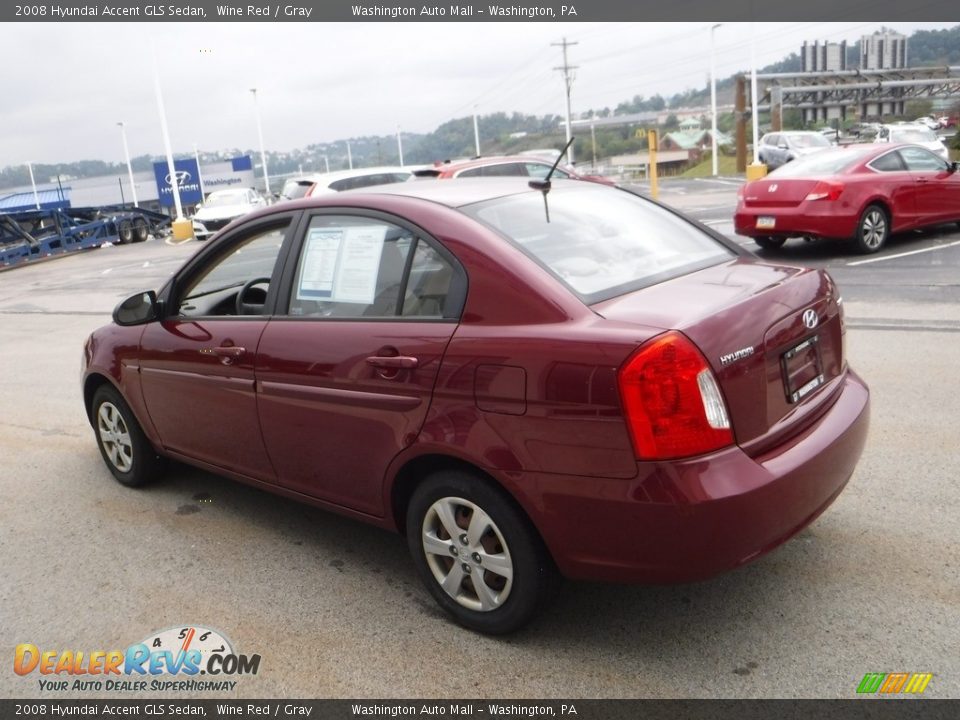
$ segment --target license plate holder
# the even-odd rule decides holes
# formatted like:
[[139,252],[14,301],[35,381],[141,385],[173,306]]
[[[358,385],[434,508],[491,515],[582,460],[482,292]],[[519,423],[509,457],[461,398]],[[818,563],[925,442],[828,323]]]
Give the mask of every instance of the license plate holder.
[[825,380],[818,335],[812,335],[788,350],[781,355],[781,365],[787,402],[794,405],[824,384]]
[[776,218],[773,216],[758,216],[756,220],[756,225],[754,226],[758,229],[774,229],[776,225]]

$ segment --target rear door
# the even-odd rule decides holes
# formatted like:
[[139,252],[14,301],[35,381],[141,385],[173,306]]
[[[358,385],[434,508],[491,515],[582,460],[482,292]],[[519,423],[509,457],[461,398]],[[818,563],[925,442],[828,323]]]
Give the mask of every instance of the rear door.
[[382,483],[389,462],[416,438],[426,416],[443,354],[456,328],[465,297],[466,277],[454,257],[420,230],[392,217],[351,212],[317,212],[303,221],[295,258],[291,257],[284,283],[284,301],[260,340],[257,373],[259,415],[266,446],[283,487],[372,515],[383,516]]

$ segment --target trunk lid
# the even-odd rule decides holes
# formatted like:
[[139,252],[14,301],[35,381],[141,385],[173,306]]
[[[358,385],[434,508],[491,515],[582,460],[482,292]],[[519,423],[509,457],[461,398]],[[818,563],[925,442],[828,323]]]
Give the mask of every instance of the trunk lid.
[[748,208],[781,207],[796,207],[802,202],[818,183],[818,179],[796,178],[790,178],[778,179],[775,175],[748,183],[743,190],[743,205]]
[[831,402],[845,367],[842,313],[835,284],[825,271],[766,264],[737,259],[594,305],[592,309],[606,319],[680,331],[696,344],[708,361],[724,396],[737,443],[751,455],[758,455],[808,426]]

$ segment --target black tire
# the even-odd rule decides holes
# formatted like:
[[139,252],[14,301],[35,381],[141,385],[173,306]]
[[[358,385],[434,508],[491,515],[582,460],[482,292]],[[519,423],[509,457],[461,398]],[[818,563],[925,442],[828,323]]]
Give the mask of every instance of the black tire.
[[134,229],[132,221],[128,219],[122,219],[117,226],[117,232],[120,243],[125,244],[133,242],[134,236]]
[[134,221],[134,238],[135,242],[143,242],[147,240],[149,236],[149,228],[146,220],[142,217],[137,217]]
[[855,238],[860,251],[865,254],[871,254],[879,251],[886,243],[890,234],[890,217],[884,208],[876,204],[870,204],[863,212],[858,222]]
[[[524,514],[503,491],[478,476],[460,471],[444,471],[429,476],[417,487],[408,506],[406,520],[408,546],[418,573],[436,602],[461,625],[478,632],[495,635],[513,632],[529,622],[555,593],[559,582],[559,575],[538,533]],[[484,528],[478,539],[468,537],[471,520],[477,520],[476,530]],[[456,523],[456,538],[446,530],[450,522]],[[441,584],[444,579],[451,580],[449,592]],[[428,542],[437,552],[426,550]],[[480,585],[473,585],[479,577]]]
[[776,250],[782,247],[787,239],[783,237],[763,236],[753,238],[757,245],[766,250]]
[[128,487],[138,487],[153,481],[161,474],[165,464],[164,459],[157,455],[131,410],[118,391],[110,385],[102,385],[94,394],[91,409],[91,416],[97,443],[104,461],[118,482]]

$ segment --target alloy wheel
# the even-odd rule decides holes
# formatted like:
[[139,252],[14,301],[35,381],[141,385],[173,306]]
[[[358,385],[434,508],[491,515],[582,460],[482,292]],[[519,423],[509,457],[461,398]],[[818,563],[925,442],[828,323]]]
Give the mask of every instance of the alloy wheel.
[[498,609],[509,597],[513,584],[514,564],[503,534],[488,514],[476,504],[459,497],[443,497],[433,503],[424,516],[421,539],[428,567],[436,581],[446,594],[461,606],[469,610],[487,612]]
[[866,213],[861,224],[861,235],[862,241],[865,247],[870,250],[877,250],[883,243],[887,233],[887,221],[883,212],[877,208],[873,208]]
[[97,416],[97,428],[100,440],[107,456],[116,469],[123,473],[129,472],[133,465],[133,445],[130,432],[120,411],[115,405],[109,402],[103,402],[100,406]]

